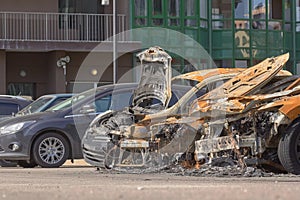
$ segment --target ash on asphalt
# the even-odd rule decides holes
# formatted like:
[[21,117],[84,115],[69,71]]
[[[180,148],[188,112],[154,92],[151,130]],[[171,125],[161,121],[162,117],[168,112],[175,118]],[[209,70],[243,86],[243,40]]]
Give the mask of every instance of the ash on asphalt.
[[272,172],[268,172],[258,168],[254,167],[248,167],[242,168],[236,165],[234,166],[226,166],[224,167],[212,166],[206,165],[208,166],[202,166],[202,167],[198,169],[192,168],[194,169],[187,169],[181,166],[175,166],[168,169],[165,169],[164,172],[169,173],[174,173],[177,175],[190,176],[211,177],[271,177],[281,175],[279,176],[284,176],[287,174],[276,174]]

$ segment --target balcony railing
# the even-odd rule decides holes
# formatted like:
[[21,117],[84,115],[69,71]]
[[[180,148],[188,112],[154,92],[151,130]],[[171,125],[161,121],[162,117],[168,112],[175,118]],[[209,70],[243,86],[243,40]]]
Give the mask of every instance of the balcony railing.
[[[17,12],[0,12],[0,40],[13,41],[46,41],[77,42],[75,41],[94,42],[103,41],[109,39],[113,34],[113,15],[109,14],[81,14],[59,13],[33,13],[25,12],[21,13]],[[118,32],[122,32],[126,30],[126,15],[118,15],[117,19],[118,25]],[[125,40],[121,34],[118,38],[120,42]]]

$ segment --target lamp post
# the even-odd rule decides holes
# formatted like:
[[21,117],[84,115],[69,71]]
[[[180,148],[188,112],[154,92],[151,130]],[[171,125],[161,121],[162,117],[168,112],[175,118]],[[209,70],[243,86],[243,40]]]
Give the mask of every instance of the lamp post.
[[[117,25],[118,27],[117,20],[117,9],[116,0],[113,0],[113,84],[116,84],[117,80],[117,54],[118,56],[117,47],[117,35],[116,37],[117,29]],[[109,0],[102,0],[102,5],[109,5]]]

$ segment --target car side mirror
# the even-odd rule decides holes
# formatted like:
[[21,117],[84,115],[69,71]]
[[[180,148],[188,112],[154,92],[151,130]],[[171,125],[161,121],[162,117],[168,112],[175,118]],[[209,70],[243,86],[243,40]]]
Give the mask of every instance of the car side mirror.
[[84,105],[80,110],[79,112],[82,114],[84,114],[95,113],[96,111],[95,107],[91,105]]

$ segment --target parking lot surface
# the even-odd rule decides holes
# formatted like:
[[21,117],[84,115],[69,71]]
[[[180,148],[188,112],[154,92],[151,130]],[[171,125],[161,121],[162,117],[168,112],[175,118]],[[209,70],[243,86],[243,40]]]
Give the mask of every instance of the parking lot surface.
[[224,200],[229,199],[294,199],[299,199],[300,193],[300,176],[289,175],[270,177],[254,177],[250,178],[240,177],[202,177],[184,176],[179,173],[128,174],[97,170],[94,168],[79,162],[74,164],[67,164],[60,168],[49,169],[41,168],[26,169],[22,168],[0,168],[0,199],[29,199],[34,200],[61,199],[72,200],[77,199],[84,200],[95,199],[99,200],[112,199],[121,199],[150,200],[157,199],[161,200],[166,199],[170,200],[189,199],[220,199]]

